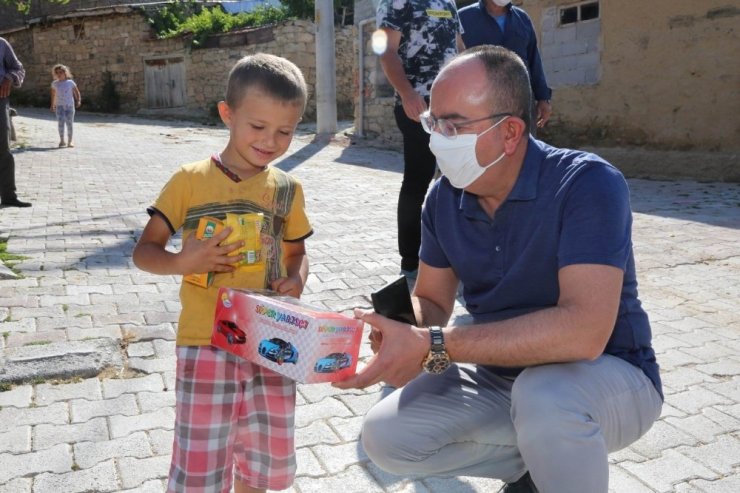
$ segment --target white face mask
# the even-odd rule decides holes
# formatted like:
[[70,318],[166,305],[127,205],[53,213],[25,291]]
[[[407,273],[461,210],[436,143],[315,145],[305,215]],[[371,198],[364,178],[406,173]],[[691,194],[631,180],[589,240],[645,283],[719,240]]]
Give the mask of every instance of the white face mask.
[[484,167],[478,162],[476,154],[476,145],[479,137],[497,126],[509,116],[505,116],[490,127],[479,134],[458,134],[455,139],[450,139],[437,132],[432,132],[429,145],[430,149],[435,156],[439,167],[443,175],[445,175],[453,186],[460,189],[464,189],[475,181],[488,169],[502,160],[506,156],[505,151],[496,159]]
[[493,4],[494,3],[498,6],[503,7],[507,6],[510,2],[510,0],[493,0]]

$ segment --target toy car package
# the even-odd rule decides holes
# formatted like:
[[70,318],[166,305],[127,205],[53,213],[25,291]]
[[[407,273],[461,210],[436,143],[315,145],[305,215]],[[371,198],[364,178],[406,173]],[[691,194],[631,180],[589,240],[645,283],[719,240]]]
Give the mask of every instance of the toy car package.
[[277,372],[301,383],[315,383],[339,381],[355,373],[363,329],[363,321],[312,306],[295,298],[279,295],[271,291],[224,288],[219,289],[211,342],[215,346]]
[[244,258],[237,264],[237,268],[241,270],[259,270],[264,269],[264,257],[261,252],[261,231],[264,218],[263,213],[257,213],[237,214],[227,213],[224,223],[224,227],[229,227],[233,229],[223,244],[230,244],[240,240],[244,242],[244,246],[231,253],[232,256],[243,254]]
[[[197,240],[209,239],[223,230],[224,224],[219,220],[215,218],[206,216],[207,217],[201,217],[195,234]],[[214,274],[212,271],[207,273],[194,273],[183,276],[183,281],[191,283],[204,288],[210,286],[213,281]]]

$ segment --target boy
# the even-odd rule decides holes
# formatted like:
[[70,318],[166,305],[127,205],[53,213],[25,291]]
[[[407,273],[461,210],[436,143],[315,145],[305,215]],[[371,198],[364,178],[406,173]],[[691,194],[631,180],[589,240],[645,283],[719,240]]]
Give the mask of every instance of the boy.
[[[308,274],[308,263],[303,240],[313,233],[304,210],[302,186],[286,173],[268,165],[286,152],[306,106],[307,88],[300,70],[288,60],[265,53],[242,57],[229,74],[225,101],[218,102],[219,115],[229,130],[229,140],[223,151],[206,160],[185,165],[172,176],[148,212],[151,216],[133,252],[133,262],[142,270],[162,275],[216,272],[212,285],[204,288],[183,281],[180,293],[182,307],[177,336],[176,413],[174,446],[168,486],[168,492],[229,492],[233,480],[235,493],[259,492],[289,488],[293,481],[296,467],[293,437],[295,382],[209,345],[218,287],[270,288],[281,294],[300,297]],[[263,270],[239,269],[235,264],[245,256],[230,254],[242,246],[244,241],[225,243],[230,227],[206,240],[197,240],[194,233],[200,218],[206,215],[224,220],[226,213],[264,213],[261,233]],[[166,243],[181,226],[183,230],[182,250],[176,254],[165,250]]]

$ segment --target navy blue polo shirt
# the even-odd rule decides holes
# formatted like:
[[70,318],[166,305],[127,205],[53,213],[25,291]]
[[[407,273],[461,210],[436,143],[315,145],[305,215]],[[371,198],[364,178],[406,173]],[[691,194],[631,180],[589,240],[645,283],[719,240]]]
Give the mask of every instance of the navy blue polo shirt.
[[[513,189],[491,219],[480,205],[477,196],[453,187],[444,176],[435,183],[427,196],[422,215],[422,241],[419,258],[428,265],[439,268],[452,268],[462,283],[466,307],[476,323],[506,319],[557,305],[559,295],[558,270],[566,266],[576,264],[600,264],[613,266],[625,271],[618,314],[613,333],[604,352],[619,357],[642,369],[662,394],[659,372],[652,346],[649,320],[639,301],[631,236],[632,219],[627,182],[618,170],[595,154],[556,148],[530,137],[522,169]],[[515,375],[522,369],[489,367],[500,374]]]
[[472,4],[459,10],[459,18],[464,30],[462,35],[465,46],[469,48],[480,45],[491,45],[502,46],[516,53],[526,63],[529,74],[535,101],[550,100],[552,92],[547,83],[538,48],[536,34],[531,20],[525,11],[510,4],[507,7],[505,28],[503,32],[495,19],[485,9],[485,0],[479,0],[478,4]]

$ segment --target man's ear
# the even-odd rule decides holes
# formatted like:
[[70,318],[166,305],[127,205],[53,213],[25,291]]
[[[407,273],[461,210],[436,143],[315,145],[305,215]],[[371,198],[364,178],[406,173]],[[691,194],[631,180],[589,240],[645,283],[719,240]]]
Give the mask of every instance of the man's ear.
[[231,116],[231,111],[228,105],[225,101],[219,101],[217,104],[218,113],[222,121],[226,126],[228,128],[230,128],[231,120],[232,114]]
[[513,154],[523,138],[528,138],[528,133],[525,123],[522,119],[515,117],[510,117],[502,124],[504,125],[505,151],[509,154]]

